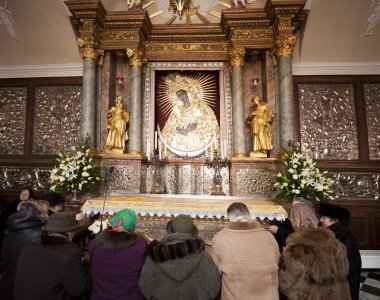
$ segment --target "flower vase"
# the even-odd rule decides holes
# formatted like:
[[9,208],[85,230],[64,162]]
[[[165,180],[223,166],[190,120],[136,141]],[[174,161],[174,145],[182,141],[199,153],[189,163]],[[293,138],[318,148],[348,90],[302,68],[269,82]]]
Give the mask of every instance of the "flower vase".
[[77,201],[77,192],[78,191],[74,190],[72,191],[72,195],[73,193],[71,201]]

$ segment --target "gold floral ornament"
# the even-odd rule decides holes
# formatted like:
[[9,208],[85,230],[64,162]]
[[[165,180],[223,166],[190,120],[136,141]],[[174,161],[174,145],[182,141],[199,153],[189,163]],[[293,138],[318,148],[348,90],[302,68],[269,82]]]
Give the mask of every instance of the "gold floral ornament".
[[281,201],[291,201],[296,198],[302,198],[313,201],[330,201],[334,199],[335,194],[333,188],[334,181],[327,176],[328,171],[321,171],[313,160],[307,153],[301,151],[300,145],[289,142],[288,147],[282,154],[282,156],[285,166],[285,172],[276,174],[276,181],[274,185],[275,190],[277,193],[276,200]]
[[68,191],[75,192],[85,192],[90,190],[90,188],[100,181],[100,175],[101,167],[95,164],[90,156],[90,138],[88,135],[85,139],[81,139],[76,146],[72,147],[71,152],[64,154],[58,152],[56,160],[57,163],[51,172],[50,181],[51,181],[51,185],[50,189],[60,193],[64,193]]

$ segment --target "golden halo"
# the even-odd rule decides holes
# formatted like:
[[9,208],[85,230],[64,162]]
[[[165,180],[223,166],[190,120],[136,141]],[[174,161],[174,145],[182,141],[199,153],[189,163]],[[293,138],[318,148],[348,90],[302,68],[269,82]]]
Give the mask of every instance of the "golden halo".
[[179,90],[186,90],[191,97],[191,101],[195,102],[196,101],[205,102],[208,106],[213,107],[217,104],[215,102],[216,86],[212,73],[199,72],[188,75],[183,75],[179,72],[175,72],[162,76],[158,84],[157,102],[158,106],[166,118],[170,114],[178,98],[176,94]]

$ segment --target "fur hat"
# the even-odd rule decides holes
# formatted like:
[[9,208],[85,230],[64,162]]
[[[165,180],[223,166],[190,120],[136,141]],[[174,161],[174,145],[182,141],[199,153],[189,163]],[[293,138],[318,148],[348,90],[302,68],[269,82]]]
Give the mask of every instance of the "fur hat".
[[40,198],[43,200],[47,200],[49,202],[50,206],[51,207],[64,203],[64,201],[63,197],[59,194],[53,191],[49,191],[49,192]]
[[128,209],[125,209],[120,211],[115,215],[108,220],[107,225],[108,229],[113,231],[116,232],[130,232],[130,233],[134,232],[136,225],[136,215],[132,210]]
[[305,228],[313,229],[317,228],[319,221],[313,208],[307,204],[303,203],[299,203],[292,206],[290,212],[290,217],[291,223],[293,227],[296,231],[300,229]]
[[191,217],[190,216],[181,214],[176,217],[172,220],[168,222],[166,226],[166,230],[168,234],[175,233],[179,233],[188,234],[194,237],[198,235],[198,230],[196,226],[195,226]]
[[345,208],[341,207],[331,204],[325,203],[321,203],[320,206],[318,213],[319,215],[324,216],[325,216],[340,220],[340,221],[345,220],[349,220],[350,216],[350,212]]
[[78,228],[80,225],[76,218],[75,214],[71,212],[59,212],[52,214],[48,219],[47,224],[41,228],[41,230],[46,231],[53,233],[58,233],[69,232],[74,230]]

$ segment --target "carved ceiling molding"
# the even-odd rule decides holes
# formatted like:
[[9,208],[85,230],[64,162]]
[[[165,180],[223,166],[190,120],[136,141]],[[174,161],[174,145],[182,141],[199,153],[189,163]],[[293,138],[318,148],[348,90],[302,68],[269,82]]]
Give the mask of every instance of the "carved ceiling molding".
[[[186,60],[194,54],[203,51],[216,54],[215,59],[227,58],[228,46],[250,49],[272,49],[278,36],[288,36],[294,34],[307,14],[302,10],[307,0],[280,1],[276,0],[269,0],[264,8],[231,10],[222,10],[220,25],[208,24],[184,26],[178,26],[152,25],[147,11],[141,8],[127,11],[106,12],[100,0],[73,0],[64,2],[72,14],[71,21],[78,30],[78,37],[85,39],[92,39],[103,50],[122,50],[128,48],[135,48],[145,44],[148,59],[157,59],[165,58],[161,52],[168,51],[173,51],[181,54],[180,60]],[[159,51],[158,55],[152,52]],[[190,53],[184,56],[183,53]]]

